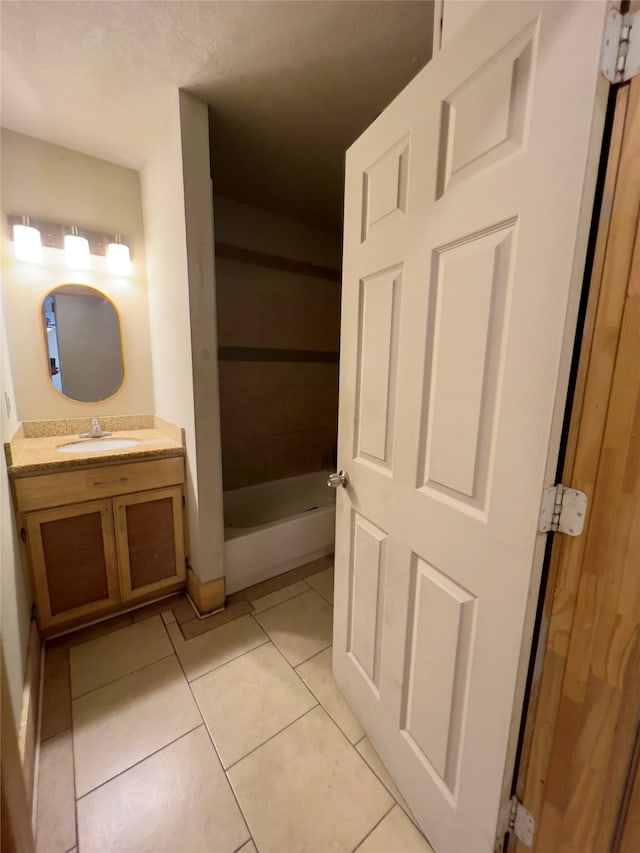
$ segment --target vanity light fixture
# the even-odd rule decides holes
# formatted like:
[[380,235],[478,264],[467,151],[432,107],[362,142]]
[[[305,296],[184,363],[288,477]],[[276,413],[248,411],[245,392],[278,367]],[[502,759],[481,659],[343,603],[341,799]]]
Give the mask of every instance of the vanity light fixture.
[[73,225],[71,234],[66,234],[64,238],[65,259],[67,264],[71,267],[76,269],[85,270],[89,268],[90,264],[90,253],[88,240],[84,237],[79,236],[77,227]]
[[22,223],[13,225],[13,232],[15,255],[16,259],[33,263],[40,263],[43,259],[42,245],[40,231],[29,224],[29,218],[24,215]]
[[106,257],[109,270],[116,275],[129,275],[131,272],[131,261],[129,247],[121,242],[120,235],[115,235],[115,242],[110,242],[107,247]]
[[132,272],[132,262],[129,244],[118,234],[96,231],[87,228],[37,219],[20,214],[8,214],[7,219],[7,235],[14,243],[14,253],[17,261],[42,262],[44,258],[43,248],[59,250],[64,250],[66,265],[74,269],[87,270],[94,265],[91,256],[104,258],[106,262],[97,262],[97,272],[108,270],[112,275],[129,276]]

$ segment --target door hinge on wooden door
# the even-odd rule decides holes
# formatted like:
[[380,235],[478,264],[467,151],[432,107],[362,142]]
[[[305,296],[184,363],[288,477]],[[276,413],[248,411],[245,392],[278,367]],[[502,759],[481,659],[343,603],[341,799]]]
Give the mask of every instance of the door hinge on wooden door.
[[516,796],[512,796],[502,809],[494,853],[504,850],[504,837],[507,832],[513,835],[523,844],[530,848],[533,844],[535,829],[535,818],[521,803]]
[[583,531],[588,499],[584,492],[558,484],[544,490],[542,498],[539,521],[539,532],[558,532],[573,536],[579,536]]
[[640,72],[640,12],[622,14],[617,9],[610,9],[607,15],[604,34],[601,66],[602,74],[612,83],[621,83],[629,80]]

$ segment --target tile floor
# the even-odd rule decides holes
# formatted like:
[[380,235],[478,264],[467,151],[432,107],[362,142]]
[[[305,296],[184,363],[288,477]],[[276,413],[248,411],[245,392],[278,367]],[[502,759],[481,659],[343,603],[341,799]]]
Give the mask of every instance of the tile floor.
[[225,613],[199,621],[184,596],[176,596],[46,644],[37,821],[37,853],[106,853],[111,850],[132,853],[324,853],[357,850],[361,853],[430,853],[431,849],[408,816],[407,806],[337,688],[331,674],[333,568],[325,558],[231,597]]

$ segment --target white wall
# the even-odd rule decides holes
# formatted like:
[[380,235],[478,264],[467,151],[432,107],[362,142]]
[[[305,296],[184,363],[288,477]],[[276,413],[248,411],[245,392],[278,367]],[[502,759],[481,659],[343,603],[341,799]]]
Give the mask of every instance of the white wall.
[[[213,275],[213,246],[206,106],[182,93],[178,93],[141,173],[141,180],[147,255],[147,273],[156,415],[185,428],[187,447],[187,511],[189,528],[191,566],[202,582],[222,576],[222,509],[219,497],[220,478],[215,317],[211,323],[211,313],[215,298]],[[187,243],[187,218],[190,232]]]
[[[39,219],[122,235],[132,249],[133,273],[131,277],[117,278],[107,273],[104,258],[92,258],[94,269],[77,273],[66,268],[62,250],[45,248],[43,265],[15,262],[12,243],[3,240],[2,266],[4,299],[15,396],[16,413],[19,420],[29,420],[108,415],[153,413],[153,393],[148,308],[145,273],[144,235],[139,174],[132,170],[2,128],[1,149],[2,214],[25,214]],[[67,400],[54,389],[49,378],[40,314],[41,301],[50,289],[63,283],[84,283],[101,290],[114,302],[120,314],[125,356],[125,381],[117,395],[104,403],[90,404]]]
[[[12,507],[3,446],[0,464],[0,629],[14,716],[17,725],[20,718],[31,609],[31,595],[21,563],[19,545]],[[15,415],[14,398],[4,316],[0,297],[0,437],[2,445],[12,437],[18,425]],[[11,414],[6,411],[5,394],[10,398]]]
[[341,233],[325,231],[273,213],[238,202],[216,194],[214,198],[215,222],[215,236],[216,242],[229,244],[251,250],[337,269],[341,266]]
[[195,431],[198,473],[198,500],[200,531],[198,574],[203,582],[223,575],[224,534],[222,494],[222,470],[218,376],[213,206],[211,178],[208,110],[206,104],[181,90],[179,98],[186,233],[194,397]]

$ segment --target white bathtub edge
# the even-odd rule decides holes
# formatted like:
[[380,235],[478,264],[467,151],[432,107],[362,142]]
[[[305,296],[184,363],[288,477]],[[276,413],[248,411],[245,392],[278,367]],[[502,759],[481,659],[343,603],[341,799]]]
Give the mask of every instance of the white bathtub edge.
[[225,591],[227,595],[247,588],[268,579],[333,553],[335,545],[331,544],[274,566],[259,567],[251,571],[236,571],[231,578],[227,576],[225,587]]

